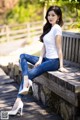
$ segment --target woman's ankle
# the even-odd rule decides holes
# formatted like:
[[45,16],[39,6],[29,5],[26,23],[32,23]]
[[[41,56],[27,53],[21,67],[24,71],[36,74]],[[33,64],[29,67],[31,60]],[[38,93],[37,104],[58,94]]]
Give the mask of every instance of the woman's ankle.
[[24,79],[23,88],[25,88],[29,86],[29,81],[28,76],[24,76]]
[[18,97],[15,102],[19,102],[22,101],[21,98]]
[[26,74],[24,77],[24,80],[28,80],[28,76]]

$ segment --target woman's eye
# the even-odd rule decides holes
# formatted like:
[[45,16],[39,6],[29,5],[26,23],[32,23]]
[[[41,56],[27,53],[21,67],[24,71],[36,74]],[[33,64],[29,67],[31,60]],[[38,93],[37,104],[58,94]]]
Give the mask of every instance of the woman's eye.
[[54,14],[51,16],[56,16]]
[[50,16],[54,17],[56,15],[47,15]]

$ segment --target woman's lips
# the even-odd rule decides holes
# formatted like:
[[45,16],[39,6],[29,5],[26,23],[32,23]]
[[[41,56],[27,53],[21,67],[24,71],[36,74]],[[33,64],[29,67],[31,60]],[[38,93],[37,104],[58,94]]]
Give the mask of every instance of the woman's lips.
[[52,22],[52,20],[49,20],[49,22]]

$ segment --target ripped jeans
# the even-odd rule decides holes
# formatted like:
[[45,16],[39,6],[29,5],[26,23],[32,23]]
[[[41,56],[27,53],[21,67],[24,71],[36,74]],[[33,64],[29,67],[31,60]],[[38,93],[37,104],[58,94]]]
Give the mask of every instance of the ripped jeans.
[[[45,72],[50,71],[54,71],[58,70],[59,66],[59,58],[51,59],[44,57],[42,63],[38,66],[31,69],[28,69],[28,62],[34,65],[35,65],[35,64],[39,59],[39,57],[31,55],[25,54],[21,54],[20,57],[20,64],[22,71],[22,76],[24,77],[26,74],[30,80],[32,80],[36,77],[44,73]],[[20,86],[19,90],[20,92],[23,88],[24,80],[22,80]],[[21,98],[25,95],[22,95],[18,93],[17,97]]]

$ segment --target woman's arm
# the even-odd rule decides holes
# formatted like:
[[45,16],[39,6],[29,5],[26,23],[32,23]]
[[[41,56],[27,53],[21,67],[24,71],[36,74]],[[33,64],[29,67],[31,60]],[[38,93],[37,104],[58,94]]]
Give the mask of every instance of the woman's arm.
[[67,71],[63,66],[63,60],[62,47],[62,36],[60,35],[56,35],[56,44],[58,52],[60,62],[60,66],[59,70],[62,72],[67,72]]
[[44,56],[46,52],[45,46],[43,42],[42,50],[41,48],[41,52],[38,62],[34,65],[36,66],[40,65],[42,62]]
[[45,46],[43,42],[43,44],[41,52],[39,59],[39,60],[41,63],[46,52]]

